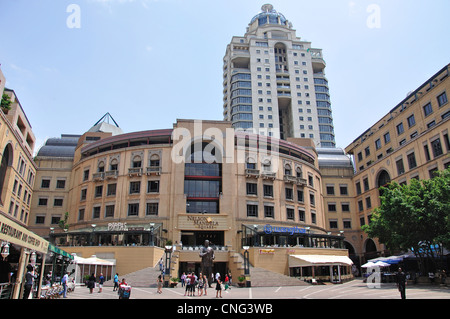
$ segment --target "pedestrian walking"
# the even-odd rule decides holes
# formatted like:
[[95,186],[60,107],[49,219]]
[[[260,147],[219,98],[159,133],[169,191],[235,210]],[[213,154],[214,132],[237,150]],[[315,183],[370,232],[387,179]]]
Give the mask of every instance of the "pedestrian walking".
[[161,294],[162,292],[162,288],[163,282],[162,277],[163,276],[159,275],[157,281],[157,293]]
[[98,288],[99,286],[99,290],[98,293],[101,293],[102,291],[103,286],[104,282],[104,277],[102,273],[100,273]]
[[202,296],[203,294],[204,283],[204,279],[202,273],[200,273],[198,281],[198,296]]
[[69,273],[67,273],[69,272],[65,273],[61,281],[61,282],[63,286],[63,291],[59,294],[63,294],[63,298],[67,298],[67,286]]
[[181,287],[183,288],[185,285],[186,276],[185,272],[183,272],[180,278],[181,280]]
[[203,275],[204,287],[204,295],[206,296],[207,294],[208,280],[206,276],[207,275]]
[[119,277],[117,272],[114,277],[114,286],[113,291],[114,291],[118,290],[119,286]]
[[396,276],[396,281],[398,289],[399,290],[401,295],[401,299],[406,299],[406,276],[404,272],[403,273],[402,268],[399,268],[397,273]]
[[186,296],[187,293],[189,295],[191,289],[190,284],[191,284],[190,280],[191,282],[191,277],[189,272],[188,275],[187,274],[185,281],[186,279],[186,283],[185,292],[184,296]]
[[217,280],[216,287],[216,298],[219,298],[219,294],[221,299],[222,297],[222,282],[220,278],[220,275],[219,275],[217,276],[216,277],[216,282]]
[[87,287],[89,288],[90,292],[91,295],[93,292],[94,287],[95,289],[95,281],[96,283],[95,275],[96,274],[92,273],[88,280],[88,283]]
[[27,266],[27,272],[25,276],[25,283],[24,290],[23,299],[28,299],[29,297],[30,292],[31,292],[34,280],[38,277],[37,276],[34,271],[34,267],[30,264],[28,265]]
[[160,271],[163,271],[163,259],[161,256],[159,263],[159,267]]

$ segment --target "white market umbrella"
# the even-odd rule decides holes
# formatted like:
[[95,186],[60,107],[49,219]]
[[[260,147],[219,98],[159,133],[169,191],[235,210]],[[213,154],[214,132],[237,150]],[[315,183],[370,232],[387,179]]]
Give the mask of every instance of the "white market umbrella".
[[370,262],[368,262],[360,267],[364,268],[374,267],[378,266],[374,263],[369,261]]

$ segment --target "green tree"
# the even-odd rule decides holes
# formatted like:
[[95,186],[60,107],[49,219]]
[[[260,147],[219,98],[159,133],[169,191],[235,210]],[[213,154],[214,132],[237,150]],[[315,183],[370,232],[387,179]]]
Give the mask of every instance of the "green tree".
[[[374,210],[370,224],[361,227],[371,238],[377,238],[390,250],[406,250],[411,249],[419,259],[421,267],[434,268],[442,255],[443,248],[450,248],[450,168],[430,180],[420,180],[412,179],[410,185],[400,185],[394,182],[380,189],[381,195],[381,205]],[[431,260],[431,265],[427,264],[425,260]]]
[[58,223],[59,227],[64,230],[68,230],[69,228],[69,224],[67,223],[68,221],[69,214],[67,211],[64,216],[64,219],[61,219]]
[[2,110],[6,111],[11,109],[11,106],[12,102],[10,98],[11,97],[4,93],[2,96],[1,103],[0,107],[1,105]]

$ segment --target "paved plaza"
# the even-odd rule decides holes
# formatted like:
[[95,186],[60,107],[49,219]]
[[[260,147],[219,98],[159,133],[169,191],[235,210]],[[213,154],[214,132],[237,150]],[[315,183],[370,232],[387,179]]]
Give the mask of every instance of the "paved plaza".
[[[395,285],[391,283],[385,284],[381,284],[381,288],[370,288],[360,279],[357,279],[343,284],[279,287],[260,287],[242,288],[234,287],[230,290],[222,291],[222,299],[238,299],[242,300],[261,299],[383,299],[387,300],[392,299],[400,299],[400,294]],[[133,287],[130,299],[175,299],[198,300],[216,299],[216,292],[214,288],[207,289],[207,296],[193,296],[195,297],[184,296],[185,289],[180,287],[174,288],[163,288],[162,294],[158,294],[156,288],[149,288]],[[450,288],[437,285],[411,285],[406,287],[406,299],[450,299]],[[113,292],[111,287],[104,287],[102,293],[98,293],[97,287],[91,295],[86,287],[81,286],[76,288],[73,292],[69,293],[67,300],[82,299],[118,299],[118,292]]]

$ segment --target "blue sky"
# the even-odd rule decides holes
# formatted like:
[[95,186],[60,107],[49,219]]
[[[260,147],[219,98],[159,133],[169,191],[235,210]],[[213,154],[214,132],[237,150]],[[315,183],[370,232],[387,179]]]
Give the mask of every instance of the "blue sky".
[[[63,134],[82,134],[108,111],[125,132],[165,128],[171,128],[177,118],[223,120],[222,67],[226,46],[234,35],[243,36],[252,17],[258,13],[264,1],[243,0],[0,0],[0,63],[9,88],[15,90],[37,137],[37,149],[50,137],[57,137]],[[312,42],[312,46],[322,49],[327,64],[326,73],[329,82],[337,146],[344,148],[415,89],[450,61],[449,20],[450,0],[321,0],[311,1],[289,0],[267,0],[291,22],[299,37]],[[71,3],[79,6],[80,28],[69,28],[66,21],[72,14],[66,10]]]

